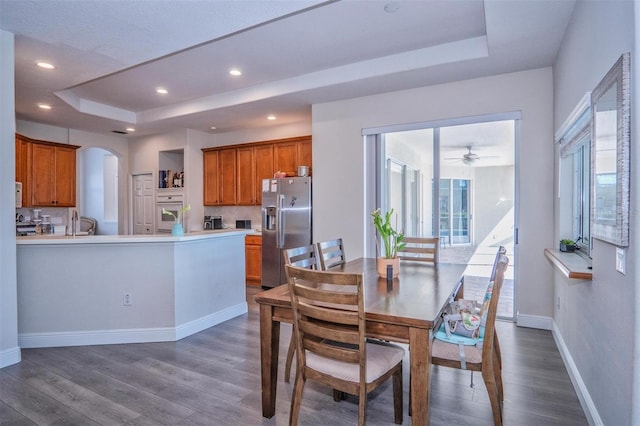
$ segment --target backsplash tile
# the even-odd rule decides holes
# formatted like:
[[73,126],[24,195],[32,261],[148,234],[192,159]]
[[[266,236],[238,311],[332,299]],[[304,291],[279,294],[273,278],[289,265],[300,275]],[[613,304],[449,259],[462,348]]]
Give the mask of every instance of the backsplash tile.
[[261,206],[229,206],[215,207],[205,206],[204,211],[204,215],[218,215],[223,217],[223,223],[225,228],[235,228],[236,220],[251,220],[252,229],[261,228]]

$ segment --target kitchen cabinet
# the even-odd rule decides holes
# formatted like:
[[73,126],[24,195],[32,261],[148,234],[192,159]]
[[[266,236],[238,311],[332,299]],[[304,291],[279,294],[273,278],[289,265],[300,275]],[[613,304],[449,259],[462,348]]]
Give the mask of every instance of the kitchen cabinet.
[[311,136],[291,138],[235,145],[230,145],[222,147],[203,148],[203,170],[204,204],[210,206],[233,205],[262,205],[262,180],[272,178],[275,171],[279,170],[288,172],[295,176],[298,165],[305,165],[311,167]]
[[74,207],[76,203],[76,151],[80,146],[32,140],[19,135],[16,139],[16,180],[23,182],[23,207]]
[[281,171],[289,173],[296,173],[297,169],[297,166],[303,165],[311,167],[311,136],[304,137],[287,139],[289,140],[274,144],[274,169],[277,171]]
[[246,278],[247,285],[254,286],[261,286],[261,249],[262,239],[261,235],[246,235],[245,240],[245,256]]
[[273,177],[273,145],[264,145],[241,147],[236,149],[237,171],[236,187],[237,205],[261,205],[262,191],[262,179]]
[[236,149],[220,149],[218,150],[208,150],[203,152],[204,195],[203,197],[204,205],[236,205]]
[[27,207],[31,206],[31,192],[30,187],[31,183],[29,167],[29,152],[30,144],[27,139],[20,135],[16,134],[15,141],[15,172],[16,176],[15,180],[22,183],[22,206]]

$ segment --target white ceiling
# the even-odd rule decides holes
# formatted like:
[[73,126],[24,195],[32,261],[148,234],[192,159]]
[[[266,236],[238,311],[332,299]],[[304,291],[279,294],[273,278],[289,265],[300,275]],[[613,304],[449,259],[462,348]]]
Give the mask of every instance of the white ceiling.
[[[553,64],[576,0],[418,0],[408,1],[348,0],[327,2],[308,0],[0,0],[0,28],[15,34],[16,114],[18,119],[103,133],[135,127],[135,136],[167,131],[178,127],[221,132],[310,120],[312,104],[484,76],[549,66]],[[40,59],[57,65],[54,71],[42,70],[34,65]],[[242,77],[230,77],[227,70],[235,66],[243,70]],[[48,111],[37,109],[37,102],[47,102],[54,107]],[[164,96],[154,93],[157,86],[170,91]],[[279,117],[271,123],[265,119],[269,113]]]

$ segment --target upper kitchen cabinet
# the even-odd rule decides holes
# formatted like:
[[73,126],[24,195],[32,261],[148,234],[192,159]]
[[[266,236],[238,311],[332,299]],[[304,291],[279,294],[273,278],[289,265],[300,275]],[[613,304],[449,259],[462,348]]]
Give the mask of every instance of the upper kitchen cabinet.
[[215,205],[236,205],[236,149],[203,149],[204,199],[204,205],[214,206]]
[[309,166],[311,169],[311,136],[305,136],[301,137],[284,139],[274,144],[274,167],[276,171],[280,171],[288,173],[295,173],[298,166]]
[[80,146],[32,140],[17,134],[16,139],[16,180],[23,182],[23,207],[74,207],[76,203],[76,151]]
[[262,180],[272,178],[276,170],[285,171],[291,176],[295,176],[298,166],[303,165],[311,167],[311,136],[300,137],[208,148],[203,148],[204,204],[209,206],[224,205],[262,205]]
[[261,205],[262,190],[261,185],[262,180],[273,176],[273,145],[268,144],[264,145],[254,145],[236,148],[237,172],[236,187],[237,205]]

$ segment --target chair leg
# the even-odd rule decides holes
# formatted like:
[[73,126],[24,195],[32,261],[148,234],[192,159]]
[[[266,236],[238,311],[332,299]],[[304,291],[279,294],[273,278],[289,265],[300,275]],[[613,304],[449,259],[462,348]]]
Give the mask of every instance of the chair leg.
[[403,420],[403,398],[402,375],[402,365],[393,376],[393,387],[394,409],[394,422],[397,424],[402,424]]
[[498,357],[494,357],[494,366],[493,370],[494,376],[495,381],[498,394],[498,398],[499,402],[505,401],[504,400],[504,395],[502,378],[501,371],[499,363],[499,360],[495,359]]
[[366,422],[366,410],[367,398],[367,394],[366,390],[361,389],[360,391],[359,398],[359,409],[358,426],[364,426]]
[[494,332],[494,352],[496,359],[497,357],[498,364],[500,371],[502,370],[502,366],[501,353],[499,341],[497,332]]
[[292,396],[291,405],[289,424],[291,426],[297,426],[298,422],[299,413],[303,391],[305,383],[305,379],[302,374],[296,372],[295,382]]
[[502,414],[501,405],[498,394],[498,388],[495,379],[493,368],[491,367],[484,369],[483,367],[482,373],[488,393],[491,405],[494,421],[494,426],[502,426]]
[[290,342],[288,349],[285,365],[284,380],[287,384],[290,380],[290,378],[292,363],[295,353],[296,348],[295,347],[295,339],[294,334],[292,334]]

